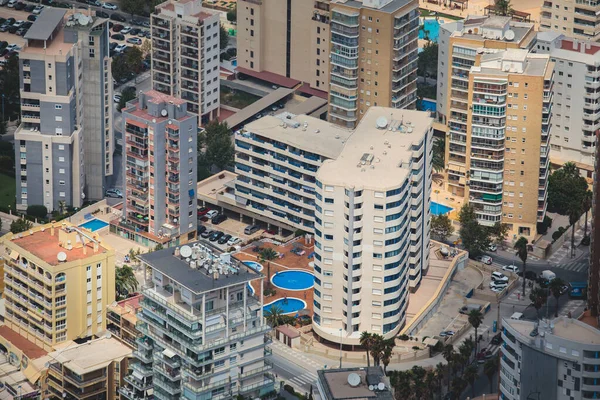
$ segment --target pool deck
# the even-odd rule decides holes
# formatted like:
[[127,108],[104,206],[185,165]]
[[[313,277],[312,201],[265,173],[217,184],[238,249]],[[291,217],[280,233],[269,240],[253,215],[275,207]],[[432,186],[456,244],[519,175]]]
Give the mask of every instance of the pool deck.
[[458,214],[464,203],[464,199],[458,196],[456,196],[446,190],[445,189],[444,184],[446,177],[440,174],[434,174],[434,179],[431,196],[431,200],[439,204],[444,205],[453,209],[447,214],[451,220],[458,221]]
[[[275,273],[290,270],[301,270],[313,273],[313,268],[308,265],[313,260],[306,257],[313,252],[314,246],[311,241],[311,244],[303,247],[306,254],[299,256],[291,252],[294,247],[293,242],[285,246],[278,246],[271,243],[263,243],[260,247],[267,248],[272,248],[276,251],[283,254],[283,258],[276,259],[272,261],[263,263],[263,268],[262,273],[266,276],[269,270],[267,266],[270,262],[270,272],[272,277]],[[277,293],[272,296],[264,297],[264,303],[267,304],[279,299],[287,297],[290,298],[294,297],[305,301],[307,305],[306,307],[312,315],[313,309],[313,288],[301,291],[286,290],[270,285]],[[252,252],[251,248],[235,253],[234,256],[243,261],[258,261],[258,254]],[[250,283],[253,290],[258,294],[260,290],[260,284],[257,280]],[[266,288],[270,281],[270,275],[264,280],[264,288]],[[299,241],[298,244],[304,244],[304,241]]]

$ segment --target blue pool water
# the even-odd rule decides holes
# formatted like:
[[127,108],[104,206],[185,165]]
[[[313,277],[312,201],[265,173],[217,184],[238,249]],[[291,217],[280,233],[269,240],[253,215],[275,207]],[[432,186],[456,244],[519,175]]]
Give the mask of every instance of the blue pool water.
[[451,212],[452,208],[436,202],[432,201],[431,200],[430,206],[430,210],[432,215],[442,215],[447,214],[450,210]]
[[437,43],[438,38],[439,34],[439,30],[440,22],[433,18],[423,19],[423,27],[419,31],[419,39],[424,39],[428,38],[432,42]]
[[299,270],[291,270],[278,273],[276,275],[272,276],[271,281],[274,286],[284,289],[294,291],[306,290],[314,286],[314,275],[308,272]]
[[282,309],[284,314],[290,314],[295,313],[305,308],[306,308],[306,303],[302,300],[295,298],[289,298],[285,299],[281,298],[268,304],[263,307],[264,312],[268,311],[273,305],[275,305]]
[[422,99],[421,102],[421,111],[430,111],[435,112],[436,110],[436,102],[432,100],[424,99]]
[[79,227],[87,229],[93,232],[104,228],[108,226],[110,224],[106,222],[95,218],[90,220],[89,220],[84,223],[80,224]]
[[262,271],[263,267],[260,263],[253,261],[244,261],[243,263],[254,270],[258,272]]

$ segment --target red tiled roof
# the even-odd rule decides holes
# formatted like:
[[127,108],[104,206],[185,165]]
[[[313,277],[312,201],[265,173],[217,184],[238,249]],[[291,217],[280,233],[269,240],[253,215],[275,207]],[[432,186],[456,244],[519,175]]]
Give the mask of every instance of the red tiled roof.
[[4,325],[0,327],[0,336],[4,338],[14,346],[20,350],[31,360],[39,358],[47,354],[47,352],[40,347],[35,344],[11,329],[8,326]]
[[275,329],[282,333],[286,336],[291,338],[295,338],[300,336],[300,333],[294,328],[289,325],[281,325]]
[[319,97],[327,100],[328,98],[328,93],[324,91],[310,87],[311,86],[307,83],[303,83],[303,85],[297,90],[301,93]]
[[159,92],[155,90],[149,90],[144,93],[146,95],[147,101],[154,103],[171,102],[180,105],[185,103],[185,100],[172,96]]
[[140,302],[144,296],[141,294],[135,296],[119,301],[117,304],[122,307],[130,307],[134,310],[137,310],[140,306]]
[[600,46],[594,43],[590,43],[575,41],[567,39],[563,39],[561,43],[561,49],[569,51],[581,52],[582,48],[585,48],[585,54],[592,55],[596,54],[600,50]]
[[241,67],[237,67],[236,70],[238,73],[242,73],[246,75],[278,85],[283,87],[292,88],[297,85],[301,83],[301,81],[290,78],[277,74],[268,71],[264,71],[258,72],[245,68]]
[[140,128],[145,129],[149,126],[148,125],[144,123],[131,119],[126,119],[126,124],[130,124],[136,126]]

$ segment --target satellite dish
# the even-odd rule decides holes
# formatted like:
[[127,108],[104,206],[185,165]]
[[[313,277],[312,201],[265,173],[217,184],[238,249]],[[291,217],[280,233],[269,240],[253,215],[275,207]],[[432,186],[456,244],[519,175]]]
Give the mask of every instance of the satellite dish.
[[377,385],[377,389],[381,391],[384,390],[385,390],[385,384],[382,382],[381,382]]
[[161,115],[164,117],[166,117],[168,113],[166,109],[164,109],[161,111]]
[[507,30],[509,31],[506,31],[504,38],[509,41],[511,41],[515,39],[515,32],[511,30]]
[[185,245],[180,248],[180,253],[182,257],[187,258],[191,256],[192,254],[192,250],[189,246]]
[[370,391],[374,391],[375,387],[374,385],[369,385],[368,388]]
[[388,124],[388,121],[384,116],[380,117],[376,120],[376,127],[380,129],[384,129],[386,128]]
[[64,252],[60,252],[57,254],[57,258],[59,262],[63,262],[67,260],[67,254]]
[[112,336],[111,332],[107,331],[105,334],[105,338],[108,339],[110,339]]
[[83,14],[79,14],[78,18],[78,22],[82,25],[87,25],[89,22],[89,18]]
[[361,379],[359,375],[355,373],[350,373],[348,376],[347,380],[349,385],[352,387],[356,387],[361,384]]

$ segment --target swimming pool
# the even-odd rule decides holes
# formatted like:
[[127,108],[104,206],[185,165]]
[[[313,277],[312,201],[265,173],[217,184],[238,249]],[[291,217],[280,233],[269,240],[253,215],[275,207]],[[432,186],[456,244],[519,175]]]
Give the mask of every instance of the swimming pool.
[[252,269],[258,272],[262,271],[263,267],[260,263],[253,261],[244,261],[243,263]]
[[79,227],[87,229],[93,232],[97,231],[106,227],[110,224],[106,222],[96,218],[89,220],[79,225]]
[[431,200],[430,206],[430,210],[432,215],[442,215],[446,214],[452,210],[452,208],[436,202],[432,201]]
[[435,112],[437,103],[435,101],[427,99],[422,99],[421,102],[420,111],[430,111]]
[[306,290],[314,286],[314,276],[312,273],[301,270],[288,270],[276,274],[271,277],[271,281],[273,285],[279,288],[288,290],[293,291],[297,291]]
[[440,22],[434,18],[423,19],[423,24],[419,31],[419,39],[428,39],[432,42],[437,43],[438,38],[439,34],[439,30]]
[[296,298],[281,298],[274,301],[264,306],[263,307],[264,312],[268,311],[274,305],[278,307],[282,310],[284,314],[292,314],[297,312],[305,308],[306,308],[306,304],[303,300]]

